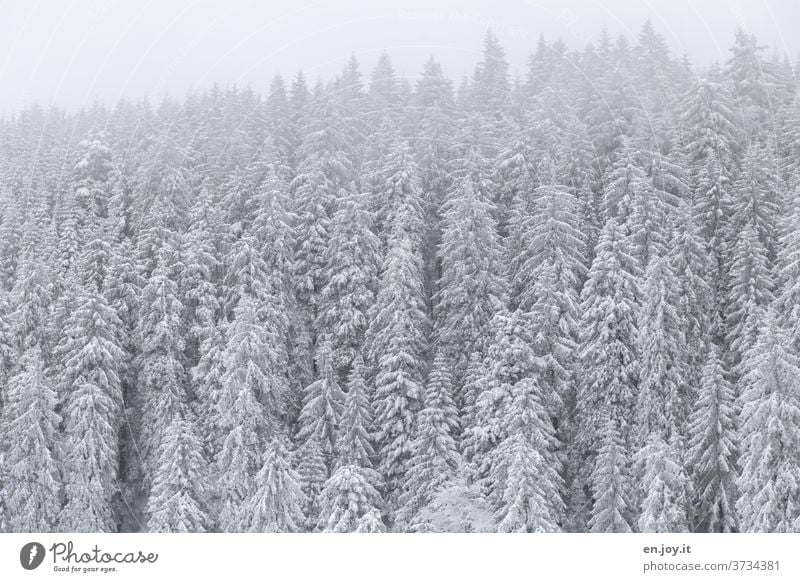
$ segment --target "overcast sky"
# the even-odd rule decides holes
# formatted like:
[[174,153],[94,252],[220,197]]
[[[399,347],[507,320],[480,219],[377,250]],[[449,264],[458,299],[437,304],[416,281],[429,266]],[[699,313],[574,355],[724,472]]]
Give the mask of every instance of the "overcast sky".
[[699,65],[726,58],[738,25],[757,35],[760,41],[796,59],[800,51],[800,3],[796,0],[417,0],[13,0],[0,2],[0,114],[4,115],[34,101],[74,109],[97,100],[111,104],[121,97],[160,99],[164,95],[181,96],[193,89],[202,90],[214,82],[248,85],[264,92],[276,71],[290,78],[301,68],[311,81],[337,73],[348,56],[355,53],[367,75],[382,50],[388,50],[398,73],[414,81],[427,57],[434,55],[454,79],[471,70],[480,55],[482,36],[492,26],[505,48],[513,71],[523,73],[526,59],[542,32],[549,42],[561,37],[571,48],[580,48],[597,37],[604,25],[614,35],[623,34],[634,40],[648,15],[676,54],[686,53]]

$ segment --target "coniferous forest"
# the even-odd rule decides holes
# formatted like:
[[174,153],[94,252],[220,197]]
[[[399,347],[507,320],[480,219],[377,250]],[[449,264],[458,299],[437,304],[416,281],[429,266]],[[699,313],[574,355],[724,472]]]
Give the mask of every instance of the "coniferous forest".
[[633,42],[604,34],[585,48],[540,40],[519,76],[512,71],[496,36],[489,32],[472,76],[450,80],[433,57],[412,81],[396,74],[387,53],[367,72],[352,57],[334,79],[274,78],[266,95],[242,87],[221,87],[158,103],[125,100],[72,113],[33,106],[0,120],[0,530],[10,532],[432,532],[800,532],[800,100],[795,66],[740,29],[724,62],[700,67],[674,54],[648,21]]

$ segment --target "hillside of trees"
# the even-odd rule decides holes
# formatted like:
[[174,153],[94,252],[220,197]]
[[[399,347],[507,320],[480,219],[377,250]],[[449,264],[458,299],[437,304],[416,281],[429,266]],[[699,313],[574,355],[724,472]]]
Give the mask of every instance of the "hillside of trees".
[[540,39],[522,76],[513,76],[499,40],[489,31],[473,75],[453,83],[433,57],[413,81],[396,75],[387,53],[365,74],[353,56],[333,80],[275,77],[266,96],[248,88],[222,87],[159,103],[126,100],[73,113],[32,106],[0,121],[0,531],[13,532],[461,532],[800,532],[800,99],[795,67],[740,29],[725,61],[702,69],[673,54],[648,21],[634,43],[606,35],[577,50]]

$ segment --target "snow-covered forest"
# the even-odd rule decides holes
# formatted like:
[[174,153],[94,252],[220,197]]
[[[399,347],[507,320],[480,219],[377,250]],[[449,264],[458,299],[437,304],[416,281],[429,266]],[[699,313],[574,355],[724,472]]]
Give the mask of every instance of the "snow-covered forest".
[[367,72],[352,57],[335,79],[275,78],[265,96],[248,88],[224,87],[161,102],[125,101],[72,113],[32,106],[0,121],[0,531],[301,532],[673,532],[800,532],[800,102],[795,67],[740,29],[725,62],[701,68],[672,53],[648,21],[634,43],[605,35],[584,48],[539,40],[524,71],[512,71],[496,36],[489,31],[473,75],[452,81],[433,57],[413,81],[396,74],[387,53]]

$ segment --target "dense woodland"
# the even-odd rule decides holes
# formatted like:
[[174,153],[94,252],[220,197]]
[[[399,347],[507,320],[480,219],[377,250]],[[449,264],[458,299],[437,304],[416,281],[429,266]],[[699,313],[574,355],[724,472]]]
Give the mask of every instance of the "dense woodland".
[[800,531],[800,100],[794,66],[739,30],[726,61],[701,69],[671,54],[661,36],[646,22],[635,43],[607,36],[579,50],[540,40],[521,75],[513,75],[498,39],[489,32],[473,75],[454,84],[432,58],[413,81],[396,76],[388,54],[367,74],[352,57],[334,80],[274,79],[266,96],[248,88],[218,87],[178,100],[122,102],[72,113],[33,106],[0,122],[0,531],[302,532],[466,531],[555,532]]

